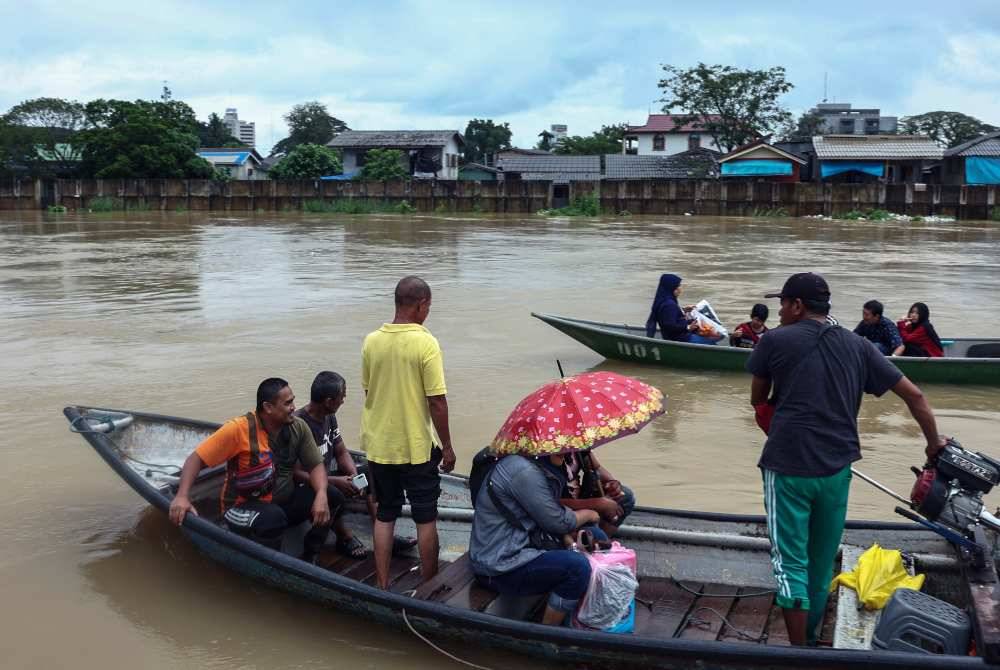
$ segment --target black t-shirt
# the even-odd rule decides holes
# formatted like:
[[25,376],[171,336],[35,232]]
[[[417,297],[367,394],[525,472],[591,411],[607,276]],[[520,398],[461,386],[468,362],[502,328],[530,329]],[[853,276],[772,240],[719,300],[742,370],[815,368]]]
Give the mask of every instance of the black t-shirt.
[[335,414],[327,415],[324,421],[319,422],[306,412],[304,407],[295,412],[295,416],[302,418],[309,427],[316,443],[324,457],[324,461],[329,471],[334,457],[334,447],[342,438],[338,423]]
[[868,341],[839,326],[831,326],[812,320],[805,320],[768,331],[753,350],[746,367],[752,375],[772,379],[775,410],[769,434],[758,465],[781,474],[796,476],[822,477],[834,474],[861,457],[857,427],[857,416],[864,392],[880,396],[902,379],[902,373]]

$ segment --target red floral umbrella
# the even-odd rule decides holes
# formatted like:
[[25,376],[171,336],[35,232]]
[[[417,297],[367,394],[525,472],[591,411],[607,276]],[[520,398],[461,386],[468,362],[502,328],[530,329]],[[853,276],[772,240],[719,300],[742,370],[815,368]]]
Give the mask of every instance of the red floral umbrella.
[[492,442],[491,449],[498,454],[545,455],[587,450],[627,434],[636,433],[654,417],[664,412],[664,395],[659,390],[636,379],[610,372],[593,372],[578,375],[546,384],[522,400],[510,415]]

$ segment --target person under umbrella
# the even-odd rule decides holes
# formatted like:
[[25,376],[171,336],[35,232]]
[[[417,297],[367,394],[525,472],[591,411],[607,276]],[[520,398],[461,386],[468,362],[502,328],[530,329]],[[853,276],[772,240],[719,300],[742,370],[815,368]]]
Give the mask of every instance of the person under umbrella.
[[498,433],[491,447],[500,460],[494,465],[477,492],[469,552],[473,572],[482,586],[505,594],[522,595],[549,594],[542,622],[551,625],[560,625],[589,588],[591,565],[583,554],[573,550],[571,534],[586,528],[597,542],[608,538],[597,526],[602,517],[593,509],[570,510],[559,501],[566,484],[565,455],[586,450],[638,430],[663,411],[662,392],[636,380],[611,373],[590,373],[548,384],[520,402]]

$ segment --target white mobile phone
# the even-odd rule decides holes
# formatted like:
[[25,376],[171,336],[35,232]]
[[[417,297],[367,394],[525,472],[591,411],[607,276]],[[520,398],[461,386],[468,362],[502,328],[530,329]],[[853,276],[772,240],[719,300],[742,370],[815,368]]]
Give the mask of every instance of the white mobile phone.
[[363,473],[361,473],[352,478],[352,484],[359,490],[365,489],[368,485],[368,481],[366,475]]

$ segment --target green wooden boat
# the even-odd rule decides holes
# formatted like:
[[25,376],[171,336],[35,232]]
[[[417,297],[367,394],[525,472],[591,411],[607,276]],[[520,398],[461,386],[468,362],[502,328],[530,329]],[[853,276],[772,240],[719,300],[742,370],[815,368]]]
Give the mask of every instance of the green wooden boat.
[[[537,318],[552,326],[607,358],[660,366],[704,370],[743,371],[751,350],[721,345],[693,344],[646,337],[645,327],[582,320],[541,313],[531,313]],[[1000,386],[1000,339],[955,338],[943,340],[945,356],[938,358],[892,357],[892,362],[914,382]]]

